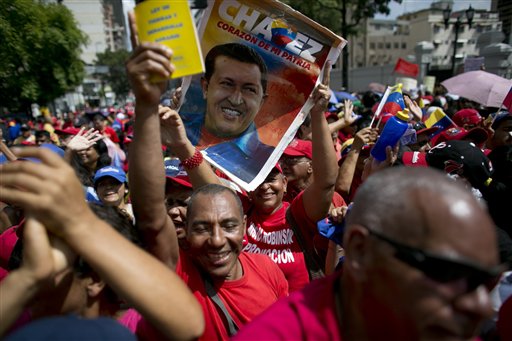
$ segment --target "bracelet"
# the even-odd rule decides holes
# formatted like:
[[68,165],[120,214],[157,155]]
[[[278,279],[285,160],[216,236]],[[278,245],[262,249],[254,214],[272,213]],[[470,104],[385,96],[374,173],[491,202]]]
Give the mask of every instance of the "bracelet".
[[182,161],[181,164],[186,170],[190,170],[195,168],[199,166],[203,161],[204,159],[202,154],[196,147],[194,154],[190,157]]

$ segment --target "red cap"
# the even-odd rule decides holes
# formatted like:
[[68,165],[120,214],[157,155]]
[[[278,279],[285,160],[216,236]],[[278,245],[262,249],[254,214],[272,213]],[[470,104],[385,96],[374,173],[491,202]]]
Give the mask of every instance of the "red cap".
[[428,167],[428,164],[426,160],[426,154],[422,152],[415,151],[413,152],[404,152],[402,156],[402,161],[405,166],[416,167]]
[[487,132],[485,129],[477,127],[470,130],[465,129],[460,127],[454,127],[446,130],[435,136],[432,140],[432,145],[434,146],[442,142],[456,140],[469,140],[479,145],[483,143],[487,140],[488,136]]
[[282,174],[283,173],[282,168],[279,163],[278,161],[274,167],[276,169]]
[[79,128],[71,127],[67,127],[69,128],[61,129],[55,129],[55,133],[59,135],[77,135],[80,130]]
[[481,123],[483,119],[480,115],[477,110],[473,109],[462,109],[455,113],[453,117],[453,120],[458,126],[462,127],[466,124],[469,124],[476,125]]
[[335,112],[331,112],[327,111],[323,113],[325,114],[324,115],[326,119],[332,118],[336,118],[334,119],[338,120],[338,116]]
[[307,140],[295,139],[288,145],[288,146],[284,151],[283,155],[292,156],[304,156],[310,159],[312,159],[312,142]]

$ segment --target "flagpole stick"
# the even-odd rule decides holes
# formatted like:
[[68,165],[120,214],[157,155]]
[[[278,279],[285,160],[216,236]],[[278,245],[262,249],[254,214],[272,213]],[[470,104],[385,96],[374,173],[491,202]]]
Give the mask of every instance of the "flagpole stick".
[[386,90],[383,96],[382,97],[378,107],[374,115],[370,124],[370,128],[372,128],[376,117],[379,117],[383,107],[389,95],[391,88],[390,86],[387,86]]
[[492,116],[492,120],[490,125],[492,126],[494,124],[495,120],[501,112],[501,108],[499,108],[497,112],[494,116],[493,118]]

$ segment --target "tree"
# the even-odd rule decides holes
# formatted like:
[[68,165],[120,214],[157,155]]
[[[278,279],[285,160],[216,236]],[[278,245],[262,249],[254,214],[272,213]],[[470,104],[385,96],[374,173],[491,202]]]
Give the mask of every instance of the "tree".
[[[315,1],[293,0],[281,0],[296,10],[335,32],[340,33],[342,37],[346,39],[359,33],[358,29],[361,22],[367,18],[373,18],[377,13],[389,14],[389,2],[394,1],[399,3],[403,0],[319,0]],[[348,49],[345,48],[342,53],[343,62],[342,71],[343,86],[348,88]]]
[[126,49],[120,49],[116,51],[107,50],[102,53],[97,53],[95,63],[96,66],[108,66],[108,72],[97,74],[103,82],[110,84],[117,97],[126,98],[130,90],[130,87],[124,65],[130,54]]
[[28,112],[32,103],[46,104],[82,83],[84,75],[84,65],[80,58],[81,52],[81,46],[87,44],[87,37],[79,28],[72,14],[65,6],[58,4],[45,4],[41,2],[32,0],[13,0],[0,2],[0,70],[0,105],[9,109]]

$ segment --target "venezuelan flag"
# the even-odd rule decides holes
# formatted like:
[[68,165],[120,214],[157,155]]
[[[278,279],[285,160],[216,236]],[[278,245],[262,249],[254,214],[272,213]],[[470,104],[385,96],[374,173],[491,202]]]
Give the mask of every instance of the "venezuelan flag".
[[511,87],[503,102],[503,106],[505,106],[509,112],[512,112],[512,87]]
[[399,111],[405,109],[405,105],[402,92],[402,84],[400,83],[393,87],[394,89],[389,95],[383,107],[381,114],[384,113],[384,114],[388,113],[394,115]]
[[283,19],[277,19],[273,21],[271,26],[272,42],[278,46],[283,47],[285,46],[296,38],[297,32],[291,29]]
[[427,128],[434,127],[439,127],[439,128],[433,135],[429,136],[432,137],[436,135],[446,129],[452,125],[452,121],[441,109],[437,109],[433,112],[432,112],[428,119],[424,122]]

